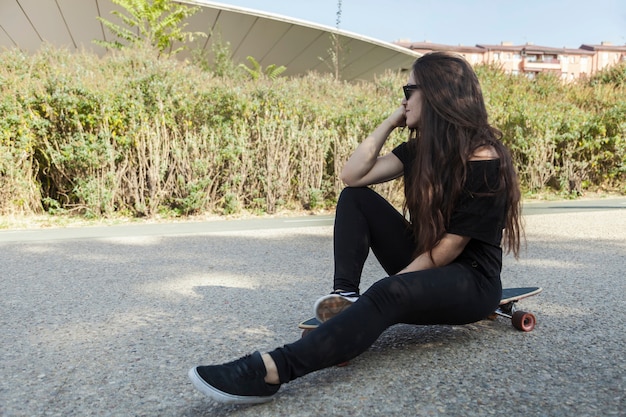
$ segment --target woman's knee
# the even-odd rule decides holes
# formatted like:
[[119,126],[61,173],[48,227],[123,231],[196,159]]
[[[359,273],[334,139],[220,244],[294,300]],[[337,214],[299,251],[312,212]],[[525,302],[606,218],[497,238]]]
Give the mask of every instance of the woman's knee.
[[411,304],[414,302],[410,298],[410,293],[403,279],[396,275],[392,275],[376,282],[363,294],[381,309],[386,309],[385,306],[396,307],[406,304]]
[[370,201],[375,198],[379,198],[380,197],[376,192],[371,189],[367,187],[345,187],[341,192],[338,201],[337,205],[355,204],[358,205],[362,204],[364,202]]
[[340,194],[340,198],[347,198],[351,199],[354,198],[358,198],[364,195],[375,193],[371,188],[367,187],[345,187]]

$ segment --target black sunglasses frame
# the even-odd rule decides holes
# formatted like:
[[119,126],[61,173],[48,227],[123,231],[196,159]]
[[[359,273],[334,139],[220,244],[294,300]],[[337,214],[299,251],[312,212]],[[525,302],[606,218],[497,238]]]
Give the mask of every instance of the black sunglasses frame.
[[402,87],[403,89],[404,95],[407,101],[409,100],[414,91],[418,90],[419,89],[419,85],[417,84],[407,84]]

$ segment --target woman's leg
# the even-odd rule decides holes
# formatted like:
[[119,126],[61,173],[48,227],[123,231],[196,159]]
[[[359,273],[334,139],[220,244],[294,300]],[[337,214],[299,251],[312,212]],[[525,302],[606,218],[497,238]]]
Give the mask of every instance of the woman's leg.
[[398,323],[423,324],[463,324],[478,321],[494,311],[499,302],[501,291],[500,281],[498,277],[487,279],[470,266],[458,264],[452,264],[445,267],[423,271],[392,276],[380,280],[369,289],[348,309],[323,324],[310,334],[296,342],[269,352],[277,367],[281,383],[285,383],[311,372],[352,359],[367,350],[388,327]]
[[348,187],[342,191],[337,205],[334,229],[334,260],[335,264],[334,281],[334,289],[359,292],[359,285],[364,264],[371,249],[387,273],[392,274],[396,273],[410,263],[414,248],[414,242],[412,232],[409,224],[401,213],[396,210],[393,206],[378,194],[369,188],[354,188]]

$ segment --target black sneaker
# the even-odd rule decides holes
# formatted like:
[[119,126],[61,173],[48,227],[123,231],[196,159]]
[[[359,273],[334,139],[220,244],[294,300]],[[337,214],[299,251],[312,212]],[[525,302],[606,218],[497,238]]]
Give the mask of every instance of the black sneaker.
[[266,371],[261,354],[257,351],[252,354],[222,365],[208,366],[199,366],[191,369],[188,374],[194,386],[204,394],[218,402],[237,404],[251,404],[264,403],[270,401],[279,389],[280,385],[267,384],[264,379],[266,375]]
[[314,312],[315,316],[321,323],[329,320],[349,307],[358,300],[359,294],[355,292],[334,291],[334,292],[317,300],[314,306]]
[[349,301],[353,303],[357,301],[360,295],[356,292],[352,291],[345,291],[337,290],[330,293],[332,294],[339,295],[345,298]]

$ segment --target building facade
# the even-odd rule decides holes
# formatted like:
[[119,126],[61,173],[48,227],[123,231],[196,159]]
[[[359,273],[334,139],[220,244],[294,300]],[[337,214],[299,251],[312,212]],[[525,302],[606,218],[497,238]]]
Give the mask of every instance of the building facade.
[[529,43],[524,45],[516,45],[506,42],[496,45],[479,44],[475,46],[457,46],[438,44],[427,42],[419,42],[397,41],[396,44],[421,53],[426,53],[434,51],[448,51],[460,54],[472,65],[486,64],[499,66],[509,73],[514,74],[522,74],[532,78],[537,74],[547,72],[554,73],[566,81],[592,75],[606,68],[621,62],[626,62],[626,45],[620,46],[615,46],[607,42],[597,45],[582,44],[578,49],[537,46]]

